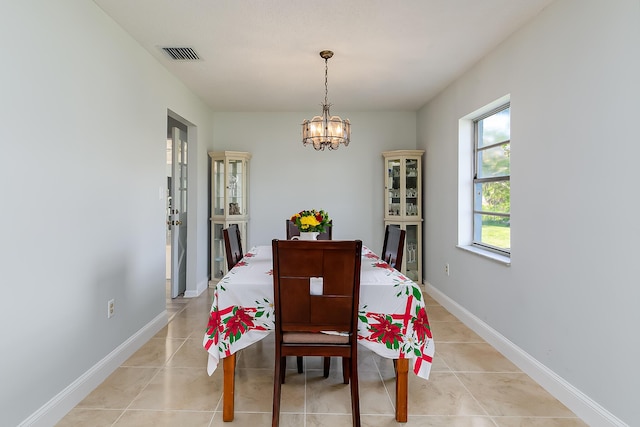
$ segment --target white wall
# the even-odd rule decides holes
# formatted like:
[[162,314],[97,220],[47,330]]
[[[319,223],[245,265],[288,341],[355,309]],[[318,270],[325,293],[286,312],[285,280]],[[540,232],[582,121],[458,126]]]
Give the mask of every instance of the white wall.
[[[418,112],[418,148],[426,148],[426,280],[439,291],[494,329],[603,408],[629,425],[640,425],[640,407],[637,403],[639,375],[640,341],[635,330],[640,323],[640,298],[638,248],[640,238],[638,186],[634,179],[640,157],[638,126],[640,91],[640,2],[636,0],[559,0],[551,5]],[[506,267],[457,248],[457,195],[458,119],[506,94],[511,94],[512,126],[512,267]],[[445,262],[451,265],[451,276],[444,275]]]
[[[200,158],[192,165],[193,180],[200,204],[194,205],[193,232],[203,236],[191,243],[206,255],[206,153],[211,138],[210,111],[159,65],[92,2],[81,0],[25,0],[18,2],[3,2],[0,8],[0,47],[4,57],[0,71],[0,114],[4,126],[1,147],[0,223],[4,224],[0,252],[0,278],[4,298],[0,315],[2,362],[0,366],[0,417],[3,425],[17,425],[68,387],[141,329],[157,320],[165,312],[165,202],[158,194],[165,186],[165,151],[167,110],[174,111],[197,126],[197,141],[191,146]],[[206,282],[206,256],[190,264],[191,286]],[[107,320],[107,300],[115,298],[116,316]]]
[[352,121],[352,136],[350,145],[333,151],[315,151],[311,146],[303,147],[301,140],[301,124],[304,119],[317,115],[319,111],[303,113],[214,113],[214,148],[219,151],[226,150],[250,151],[252,155],[249,168],[250,178],[249,188],[250,192],[249,207],[250,220],[248,234],[249,246],[270,244],[273,238],[285,238],[285,219],[303,209],[325,209],[334,221],[333,239],[362,239],[364,245],[381,250],[384,232],[383,214],[384,172],[382,152],[386,150],[416,148],[416,112],[358,113],[341,111],[336,105],[333,112]]

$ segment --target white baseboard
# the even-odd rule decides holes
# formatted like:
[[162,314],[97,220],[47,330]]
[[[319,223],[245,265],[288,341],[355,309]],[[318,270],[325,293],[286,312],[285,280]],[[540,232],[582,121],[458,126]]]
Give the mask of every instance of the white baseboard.
[[456,302],[427,282],[425,286],[425,292],[500,352],[546,390],[571,410],[579,417],[590,426],[615,427],[628,427],[628,425],[619,419],[575,387],[520,348]]
[[167,312],[164,311],[110,353],[96,364],[21,423],[18,427],[46,427],[54,425],[99,385],[137,350],[165,326],[167,325]]
[[199,296],[208,288],[209,284],[208,280],[206,278],[205,280],[199,283],[196,290],[186,290],[184,294],[185,299],[186,298],[195,298]]

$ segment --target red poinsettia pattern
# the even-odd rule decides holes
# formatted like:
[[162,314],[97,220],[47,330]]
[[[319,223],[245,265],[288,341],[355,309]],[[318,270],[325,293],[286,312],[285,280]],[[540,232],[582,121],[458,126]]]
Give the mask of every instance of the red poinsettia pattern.
[[363,320],[366,321],[370,317],[375,319],[375,323],[368,323],[368,331],[371,333],[367,339],[377,341],[386,345],[387,348],[394,349],[398,349],[403,340],[402,335],[402,325],[393,322],[393,320],[390,316],[378,314],[369,314],[369,316],[365,315]]

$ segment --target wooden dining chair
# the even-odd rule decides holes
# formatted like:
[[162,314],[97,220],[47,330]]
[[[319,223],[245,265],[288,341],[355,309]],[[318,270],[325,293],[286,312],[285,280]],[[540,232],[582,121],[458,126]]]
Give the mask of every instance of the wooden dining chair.
[[232,269],[238,261],[243,258],[243,254],[240,231],[237,224],[232,224],[227,228],[223,229],[223,235],[225,247],[225,251],[228,270]]
[[[300,231],[294,222],[287,218],[286,223],[286,239],[290,241],[292,237],[300,235]],[[332,221],[329,221],[329,223],[324,232],[323,232],[318,235],[317,240],[332,240]]]
[[273,258],[275,332],[275,359],[272,427],[278,427],[282,384],[285,382],[286,356],[306,356],[343,357],[343,380],[345,384],[350,382],[353,426],[360,426],[360,417],[357,360],[357,334],[362,242],[358,240],[350,241],[307,241],[274,239],[272,243]]
[[399,228],[399,227],[391,225],[386,225],[384,241],[382,251],[382,259],[393,268],[400,270],[402,269],[402,262],[406,231]]
[[[286,223],[286,239],[291,240],[295,236],[300,236],[300,231],[294,222],[287,218]],[[326,230],[318,235],[317,240],[332,240],[332,220],[330,220],[329,225],[324,229]],[[297,365],[298,373],[303,373],[303,358],[298,356],[297,361]],[[324,364],[325,376],[328,376],[329,369],[330,363],[330,359],[325,358]]]

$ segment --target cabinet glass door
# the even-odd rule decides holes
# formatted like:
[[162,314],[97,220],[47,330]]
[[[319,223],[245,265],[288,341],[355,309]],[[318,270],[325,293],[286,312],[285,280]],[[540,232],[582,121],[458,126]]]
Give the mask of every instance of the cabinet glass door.
[[234,159],[229,159],[229,172],[227,188],[227,199],[229,204],[228,209],[228,215],[242,215],[246,213],[245,198],[245,189],[243,188],[244,178],[246,167],[244,160]]
[[223,233],[224,223],[213,223],[213,233],[212,245],[213,263],[211,268],[212,272],[212,279],[220,280],[224,275],[226,271],[225,251],[224,244]]
[[213,192],[213,215],[224,215],[224,211],[225,181],[224,179],[225,175],[225,164],[224,160],[220,159],[221,160],[213,160],[213,176],[212,185],[214,185]]
[[414,158],[405,159],[405,190],[406,202],[405,211],[407,216],[419,216],[418,189],[418,160]]
[[397,159],[387,159],[387,181],[386,185],[387,193],[387,202],[388,216],[400,216],[401,215],[401,182],[400,184],[401,176],[401,162]]
[[419,262],[421,255],[419,252],[419,225],[406,224],[405,247],[403,258],[405,265],[405,273],[410,280],[417,281],[419,278]]

